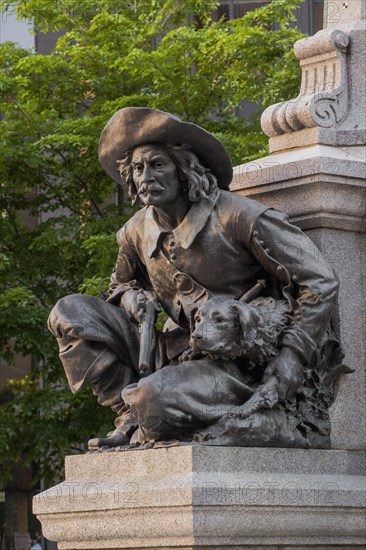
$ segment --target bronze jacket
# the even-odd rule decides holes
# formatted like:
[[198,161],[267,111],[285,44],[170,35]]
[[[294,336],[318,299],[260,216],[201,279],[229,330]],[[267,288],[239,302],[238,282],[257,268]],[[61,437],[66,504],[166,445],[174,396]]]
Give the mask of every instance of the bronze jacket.
[[199,304],[212,295],[223,295],[238,299],[262,277],[267,280],[267,293],[277,297],[285,297],[288,301],[291,321],[284,334],[282,344],[296,348],[302,355],[305,363],[310,360],[330,319],[337,300],[338,281],[331,267],[324,262],[319,251],[308,237],[297,227],[289,223],[285,215],[253,200],[225,191],[219,191],[215,196],[193,204],[182,223],[172,231],[162,226],[152,206],[146,207],[133,216],[117,234],[119,250],[116,266],[111,278],[109,302],[118,303],[122,293],[130,288],[141,288],[154,291],[163,307],[173,321],[181,326],[188,326],[189,304]]

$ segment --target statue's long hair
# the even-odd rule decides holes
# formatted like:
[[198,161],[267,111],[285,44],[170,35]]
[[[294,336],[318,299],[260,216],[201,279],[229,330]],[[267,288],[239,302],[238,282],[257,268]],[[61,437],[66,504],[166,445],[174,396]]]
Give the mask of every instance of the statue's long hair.
[[[216,193],[218,188],[217,179],[210,169],[203,167],[198,158],[189,145],[168,145],[152,144],[162,146],[177,166],[179,179],[182,185],[182,191],[188,194],[188,200],[191,202],[199,202],[200,200]],[[133,204],[140,204],[138,193],[133,179],[132,158],[133,150],[131,149],[124,154],[118,161],[122,183],[126,185],[128,190],[128,194]]]

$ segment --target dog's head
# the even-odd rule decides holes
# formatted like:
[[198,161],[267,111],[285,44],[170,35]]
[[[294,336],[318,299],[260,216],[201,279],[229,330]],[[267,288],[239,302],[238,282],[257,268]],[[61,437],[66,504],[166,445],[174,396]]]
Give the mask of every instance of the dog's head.
[[192,310],[191,317],[191,346],[193,350],[201,352],[214,358],[231,359],[242,355],[251,350],[254,344],[258,328],[261,322],[261,318],[256,309],[248,304],[233,299],[222,297],[216,297],[209,300],[197,309]]

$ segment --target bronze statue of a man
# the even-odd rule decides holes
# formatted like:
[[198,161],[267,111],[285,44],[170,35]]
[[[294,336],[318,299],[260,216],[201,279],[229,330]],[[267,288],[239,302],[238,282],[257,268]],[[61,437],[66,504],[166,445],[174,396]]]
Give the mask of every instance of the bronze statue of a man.
[[[232,166],[224,146],[213,136],[201,128],[162,111],[146,108],[125,108],[117,112],[106,125],[100,140],[100,163],[113,178],[126,184],[133,203],[140,202],[144,205],[117,234],[119,252],[107,301],[91,296],[73,295],[61,299],[50,314],[49,327],[60,345],[60,354],[71,389],[75,392],[90,383],[100,403],[111,406],[117,414],[116,429],[105,438],[90,440],[91,449],[172,440],[209,439],[207,430],[221,422],[230,410],[247,402],[257,387],[272,376],[277,382],[279,416],[268,417],[268,411],[256,411],[256,422],[246,420],[236,441],[233,426],[229,440],[216,435],[218,444],[276,445],[275,435],[267,436],[269,421],[276,424],[271,433],[278,433],[278,426],[296,405],[296,394],[301,393],[308,371],[317,365],[320,349],[336,302],[338,283],[333,270],[327,266],[310,240],[281,213],[248,198],[232,194],[227,190],[232,176]],[[221,357],[212,353],[202,353],[194,343],[203,333],[191,335],[190,320],[199,307],[215,297],[231,301],[231,311],[237,302],[257,285],[259,280],[263,282],[260,295],[286,304],[286,315],[275,340],[275,352],[264,368],[248,362],[243,355]],[[141,322],[149,307],[156,313],[161,306],[169,317],[162,332]],[[217,311],[206,314],[222,326],[229,321]],[[141,371],[141,349],[148,360]]]

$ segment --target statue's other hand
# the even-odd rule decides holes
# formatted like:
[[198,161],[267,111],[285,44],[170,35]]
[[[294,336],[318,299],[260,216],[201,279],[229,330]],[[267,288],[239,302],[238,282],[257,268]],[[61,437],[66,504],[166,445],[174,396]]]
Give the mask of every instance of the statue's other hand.
[[178,358],[178,363],[182,363],[186,361],[198,359],[202,357],[203,356],[201,352],[199,352],[192,350],[189,346]]
[[284,347],[279,354],[268,366],[265,371],[263,378],[262,383],[266,382],[271,375],[275,375],[277,377],[279,386],[278,387],[279,398],[284,401],[292,398],[295,393],[301,386],[303,382],[303,366],[296,352],[290,348]]
[[142,312],[140,302],[141,298],[141,294],[145,297],[146,301],[152,303],[157,313],[161,311],[160,305],[156,296],[150,291],[130,289],[125,292],[122,296],[120,301],[120,305],[127,313],[130,319],[138,323],[141,321],[141,314]]

